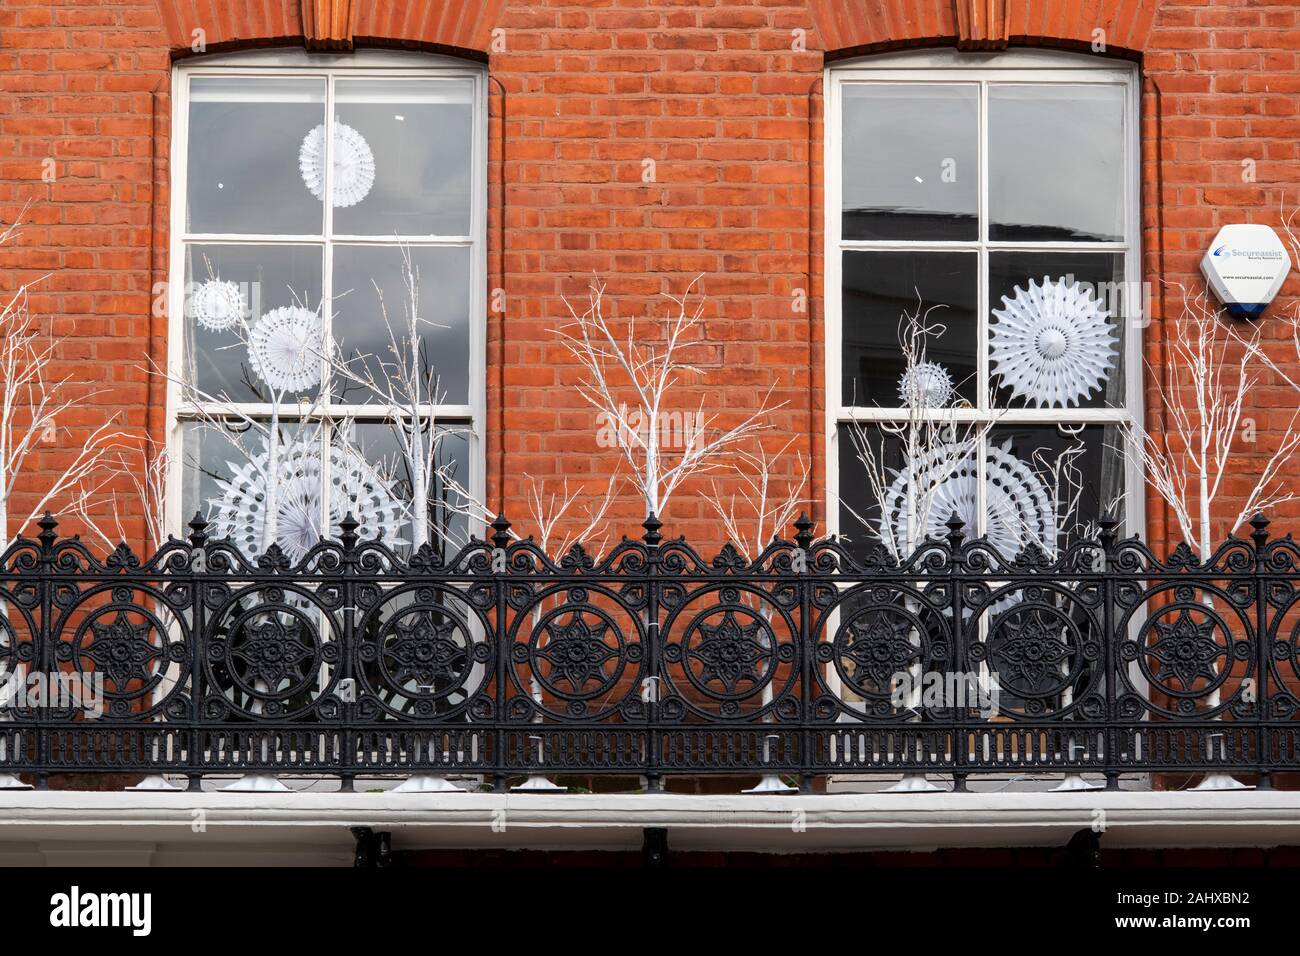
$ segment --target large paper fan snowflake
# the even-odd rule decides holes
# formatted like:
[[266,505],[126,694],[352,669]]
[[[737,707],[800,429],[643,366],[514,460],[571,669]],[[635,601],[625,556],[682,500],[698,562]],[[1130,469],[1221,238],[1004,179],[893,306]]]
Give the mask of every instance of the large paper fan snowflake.
[[223,331],[231,328],[244,317],[246,307],[242,292],[234,282],[211,279],[196,287],[190,297],[190,313],[200,326],[211,331]]
[[990,367],[1014,396],[1038,407],[1066,407],[1075,405],[1103,387],[1114,364],[1118,338],[1105,309],[1093,297],[1092,292],[1076,283],[1070,284],[1063,278],[1054,281],[1045,276],[1041,286],[1031,279],[1026,290],[1016,286],[1013,298],[1002,297],[1003,309],[993,310],[989,331]]
[[[400,539],[404,509],[385,480],[354,448],[332,447],[330,454],[329,536],[338,537],[340,521],[350,512],[360,523],[358,533],[363,540],[381,537],[389,545],[404,543]],[[275,541],[292,562],[300,561],[322,536],[322,464],[318,447],[319,435],[288,443],[282,450],[278,466]],[[230,538],[242,552],[251,557],[264,553],[263,539],[266,523],[269,452],[264,443],[262,451],[244,465],[228,464],[231,473],[221,497],[210,501],[216,536]]]
[[[905,551],[911,534],[914,547],[927,537],[942,538],[947,532],[946,523],[954,513],[965,522],[966,535],[974,536],[979,525],[978,477],[973,455],[957,445],[941,445],[922,456],[912,467],[898,470],[890,484],[882,510],[880,530],[882,540],[893,540]],[[1041,480],[1026,463],[1010,452],[1009,441],[1005,446],[988,445],[985,464],[986,538],[1002,555],[1011,559],[1030,543],[1046,549],[1056,544],[1055,502]],[[926,502],[923,527],[915,528],[918,519],[913,515]],[[915,488],[909,487],[909,481],[915,479]]]
[[[372,152],[364,137],[354,128],[336,120],[332,145],[332,203],[335,208],[351,207],[365,199],[374,184],[376,167]],[[325,139],[324,124],[319,124],[305,136],[300,148],[299,163],[303,181],[314,197],[323,199],[325,176]]]
[[248,355],[253,371],[274,390],[301,391],[319,383],[321,357],[323,345],[323,325],[319,313],[297,306],[278,308],[265,313],[254,326],[249,336]]

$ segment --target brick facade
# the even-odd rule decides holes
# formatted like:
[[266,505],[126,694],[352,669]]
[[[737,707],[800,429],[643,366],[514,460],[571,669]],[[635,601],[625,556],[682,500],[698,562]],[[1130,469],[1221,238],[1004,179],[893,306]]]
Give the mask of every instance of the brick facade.
[[[90,383],[103,414],[122,409],[131,428],[161,433],[165,419],[162,389],[141,367],[166,355],[167,318],[153,306],[167,270],[169,67],[201,38],[210,52],[259,46],[402,47],[486,60],[490,85],[489,270],[491,288],[504,290],[505,312],[488,314],[486,451],[489,501],[522,514],[522,475],[599,475],[607,466],[595,444],[592,413],[569,386],[577,375],[550,332],[565,315],[562,295],[581,295],[592,272],[607,278],[618,316],[645,315],[698,274],[711,303],[696,394],[735,414],[769,391],[784,407],[773,416],[775,443],[791,436],[813,463],[815,519],[826,517],[822,356],[822,69],[830,61],[899,47],[1029,45],[1086,50],[1102,39],[1107,55],[1139,60],[1142,68],[1143,247],[1156,313],[1144,347],[1157,371],[1161,366],[1160,316],[1172,308],[1166,283],[1197,282],[1197,261],[1217,227],[1236,220],[1278,224],[1280,204],[1300,205],[1300,8],[1289,2],[1180,0],[556,0],[428,3],[348,0],[1,0],[0,5],[0,219],[10,221],[31,201],[21,244],[0,251],[4,289],[34,281],[31,305],[62,338],[59,370]],[[1248,476],[1295,408],[1291,392],[1265,386],[1254,397],[1261,438],[1233,467]],[[699,498],[683,492],[670,506],[668,529],[704,543],[717,538],[716,524]],[[64,454],[57,443],[43,448],[32,481]],[[1165,536],[1164,508],[1148,507],[1151,536]],[[1294,304],[1300,281],[1294,274],[1272,314]],[[1244,160],[1254,161],[1254,181],[1243,180]],[[70,428],[93,427],[95,413]]]

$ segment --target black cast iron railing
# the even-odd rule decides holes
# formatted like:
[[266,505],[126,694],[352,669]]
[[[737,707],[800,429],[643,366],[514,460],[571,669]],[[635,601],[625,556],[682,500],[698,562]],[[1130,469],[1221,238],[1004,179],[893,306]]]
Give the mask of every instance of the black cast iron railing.
[[[0,719],[0,773],[29,774],[39,785],[52,773],[186,774],[195,788],[206,773],[332,774],[349,787],[358,775],[479,774],[499,788],[522,774],[636,775],[658,789],[669,774],[778,774],[809,787],[820,774],[949,773],[960,790],[970,774],[1098,774],[1113,788],[1124,774],[1186,771],[1249,774],[1266,787],[1273,772],[1300,770],[1300,546],[1288,538],[1271,540],[1260,517],[1248,539],[1231,538],[1202,566],[1184,546],[1162,561],[1135,539],[1117,540],[1113,522],[1103,522],[1099,536],[1051,557],[1032,547],[1010,560],[983,540],[965,540],[959,520],[901,564],[880,550],[856,558],[842,541],[816,539],[806,518],[791,541],[775,541],[752,563],[729,547],[707,560],[680,540],[663,540],[652,517],[640,541],[625,540],[598,561],[578,547],[553,560],[498,518],[490,541],[474,541],[447,560],[427,547],[408,557],[358,537],[350,517],[338,542],[322,542],[294,567],[277,548],[252,562],[196,518],[187,541],[173,540],[145,561],[124,546],[102,560],[46,517],[36,540],[18,539],[0,559],[0,674],[10,675]],[[81,701],[13,693],[42,673],[81,682]],[[988,690],[998,688],[995,708],[976,693],[958,697],[963,675]],[[86,691],[102,682],[102,714],[87,713]]]

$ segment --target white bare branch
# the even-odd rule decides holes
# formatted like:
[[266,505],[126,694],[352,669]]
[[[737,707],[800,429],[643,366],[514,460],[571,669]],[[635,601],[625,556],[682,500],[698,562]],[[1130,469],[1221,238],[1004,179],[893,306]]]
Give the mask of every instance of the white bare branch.
[[728,539],[747,560],[754,561],[766,545],[785,531],[808,500],[805,494],[810,474],[809,463],[800,452],[795,454],[794,474],[788,477],[777,475],[796,438],[792,438],[770,455],[757,440],[752,450],[737,447],[734,452],[736,460],[731,467],[736,477],[737,490],[727,496],[713,480],[706,502],[718,516]]
[[[1182,308],[1179,316],[1165,323],[1167,334],[1165,365],[1169,380],[1160,391],[1160,405],[1167,423],[1162,434],[1154,435],[1135,422],[1122,425],[1126,440],[1121,448],[1130,461],[1143,469],[1150,487],[1168,504],[1183,540],[1204,560],[1212,554],[1212,509],[1230,475],[1240,475],[1240,463],[1234,463],[1248,416],[1244,414],[1248,397],[1268,373],[1300,392],[1300,386],[1263,350],[1260,325],[1230,325],[1203,290],[1194,295],[1180,285]],[[1296,408],[1227,527],[1231,534],[1257,512],[1267,511],[1298,497],[1281,479],[1300,446],[1300,409]],[[1291,339],[1296,361],[1300,361],[1300,333],[1293,323]],[[1148,372],[1157,379],[1160,373],[1148,364]]]
[[[48,378],[49,369],[56,356],[58,341],[49,336],[43,343],[41,331],[29,308],[28,284],[22,284],[0,307],[0,551],[8,544],[11,529],[18,535],[46,510],[57,510],[100,480],[98,474],[107,456],[130,437],[120,427],[121,415],[111,414],[80,441],[71,461],[52,476],[42,476],[33,507],[19,514],[13,512],[14,498],[32,456],[40,445],[54,441],[67,429],[63,424],[73,411],[86,408],[99,392],[85,389],[86,383],[74,381],[71,375],[55,380]],[[0,233],[0,247],[14,239],[20,226],[19,220]]]
[[[630,321],[624,337],[604,314],[605,284],[595,279],[589,291],[587,307],[580,312],[566,299],[572,322],[555,333],[585,373],[577,391],[596,411],[630,472],[630,479],[642,497],[647,515],[662,515],[675,491],[687,480],[719,469],[734,456],[734,446],[765,428],[770,390],[755,410],[736,425],[720,426],[718,414],[705,416],[703,399],[693,411],[673,407],[674,390],[688,376],[697,376],[701,370],[685,361],[683,353],[703,343],[698,333],[707,300],[701,295],[691,305],[698,279],[691,282],[681,297],[668,295],[674,310],[658,332],[647,333],[644,326]],[[673,416],[680,418],[674,433]]]

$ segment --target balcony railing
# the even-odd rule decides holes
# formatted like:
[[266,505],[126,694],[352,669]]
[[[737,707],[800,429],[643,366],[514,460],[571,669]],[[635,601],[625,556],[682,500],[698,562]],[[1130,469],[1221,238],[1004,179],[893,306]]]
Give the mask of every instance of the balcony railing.
[[1270,540],[1262,517],[1247,539],[1229,539],[1204,566],[1183,546],[1163,561],[1104,521],[1099,536],[1052,557],[1032,548],[1010,560],[982,540],[965,540],[960,522],[900,564],[881,551],[855,557],[842,541],[815,540],[808,520],[751,562],[729,547],[708,560],[680,540],[662,540],[657,520],[598,560],[578,547],[555,560],[496,521],[491,535],[446,558],[428,547],[405,557],[377,542],[360,542],[349,518],[338,542],[322,542],[296,567],[276,548],[252,562],[196,519],[189,535],[142,561],[124,546],[102,560],[46,516],[37,539],[18,539],[0,560],[0,689],[0,773],[27,774],[39,787],[51,773],[186,774],[192,788],[210,774],[337,774],[347,789],[358,776],[480,774],[499,789],[520,774],[640,775],[655,790],[667,775],[776,775],[806,789],[822,774],[945,774],[960,791],[973,773],[1092,775],[1115,788],[1123,775],[1159,772],[1235,773],[1267,786],[1272,773],[1300,770],[1300,588],[1300,547],[1289,538]]

